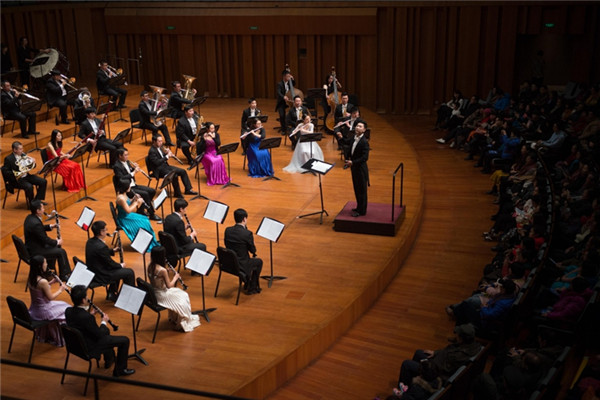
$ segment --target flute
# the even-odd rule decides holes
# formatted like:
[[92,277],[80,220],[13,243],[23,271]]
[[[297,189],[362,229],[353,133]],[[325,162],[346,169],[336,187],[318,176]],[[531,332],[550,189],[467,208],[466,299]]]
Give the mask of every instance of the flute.
[[290,133],[289,137],[291,137],[296,134],[296,133],[304,128],[309,124],[307,123],[305,124],[300,124]]
[[[188,287],[184,282],[180,275],[178,281],[181,285],[184,291],[188,289]],[[165,259],[167,267],[175,274],[177,272],[174,267],[170,264],[168,260]]]
[[[189,228],[193,233],[194,230],[188,217],[187,214],[183,214],[185,218]],[[196,236],[195,235],[194,239],[197,244],[198,242],[198,240]]]
[[260,128],[256,128],[252,130],[246,132],[240,136],[240,139],[243,139],[249,135],[254,133],[258,131],[261,131],[259,130],[263,128],[261,126]]

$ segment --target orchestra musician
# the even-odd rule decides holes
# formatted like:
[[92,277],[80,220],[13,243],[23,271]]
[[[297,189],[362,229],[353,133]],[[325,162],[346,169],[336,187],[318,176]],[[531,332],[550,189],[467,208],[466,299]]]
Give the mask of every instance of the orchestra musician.
[[[14,186],[24,190],[28,200],[34,199],[44,201],[46,193],[47,180],[39,176],[30,174],[29,171],[35,167],[35,160],[23,153],[23,146],[21,142],[16,141],[12,143],[12,153],[5,157],[3,168],[10,170],[10,174],[14,176],[15,180],[10,179]],[[35,185],[37,192],[34,198],[34,187]]]
[[217,131],[215,124],[211,122],[207,122],[205,125],[206,129],[201,135],[199,142],[198,140],[197,154],[204,154],[201,159],[202,164],[204,168],[207,179],[207,186],[218,185],[222,185],[227,184],[230,180],[228,176],[227,171],[222,155],[218,154],[218,150],[221,143],[220,135]]
[[85,87],[81,89],[82,91],[74,102],[74,110],[75,124],[80,125],[86,119],[86,115],[85,110],[89,108],[95,108],[95,103],[90,91]]
[[20,75],[21,85],[30,85],[30,65],[33,61],[35,57],[38,53],[49,53],[51,49],[42,49],[40,50],[29,47],[28,37],[20,37],[19,42],[17,49],[17,56],[18,66],[20,71]]
[[247,152],[249,176],[254,177],[264,177],[274,175],[271,157],[269,150],[265,149],[260,149],[260,143],[266,136],[265,130],[262,126],[261,120],[257,118],[251,118],[249,123],[251,128],[251,133],[247,135],[249,138]]
[[[19,122],[21,130],[21,137],[25,138],[29,138],[28,134],[39,134],[36,130],[36,112],[29,112],[25,113],[21,112],[22,97],[22,93],[12,89],[10,81],[3,80],[1,84],[1,100],[2,112],[5,119],[17,120]],[[29,129],[26,128],[29,123]]]
[[[107,370],[114,364],[113,376],[118,377],[134,374],[136,370],[127,368],[127,363],[129,352],[129,338],[126,336],[112,336],[106,324],[110,320],[108,314],[103,313],[101,325],[99,327],[95,320],[96,309],[89,310],[90,305],[87,296],[87,288],[82,285],[76,285],[71,290],[71,299],[73,303],[73,307],[67,308],[65,314],[67,325],[80,331],[86,343],[86,346],[91,356],[98,356],[103,353],[105,363],[104,366]],[[115,360],[114,347],[117,347],[116,364]]]
[[[163,227],[164,231],[170,234],[174,237],[180,254],[187,256],[191,255],[196,248],[206,252],[206,245],[197,241],[197,233],[185,220],[187,213],[188,202],[184,199],[177,199],[174,203],[174,212],[165,218]],[[190,234],[188,235],[185,228],[190,228]]]
[[99,62],[100,68],[97,72],[96,79],[96,83],[99,94],[106,95],[110,95],[112,102],[117,102],[118,97],[117,109],[122,108],[126,108],[125,102],[127,94],[127,90],[119,87],[114,86],[110,86],[110,79],[116,77],[117,75],[114,71],[109,68],[107,61],[103,60]]
[[[178,81],[172,81],[172,92],[169,101],[168,106],[173,109],[171,117],[175,119],[179,119],[184,116],[184,111],[183,109],[184,105],[193,103],[192,101],[187,99],[183,97],[182,92],[181,83]],[[195,96],[197,92],[196,89],[190,89],[194,96]]]
[[290,88],[290,84],[295,85],[295,81],[289,70],[285,69],[282,72],[282,80],[278,82],[277,87],[277,101],[275,111],[279,112],[279,120],[281,128],[281,133],[282,135],[286,134],[287,130],[286,121],[286,114],[285,109],[288,107],[286,102],[290,100],[286,95]]
[[367,162],[369,155],[369,144],[365,135],[367,123],[360,119],[356,122],[354,132],[355,134],[354,139],[348,138],[344,138],[345,145],[350,149],[347,155],[346,164],[350,167],[351,171],[353,186],[357,204],[356,208],[352,210],[352,216],[355,217],[366,215],[368,201],[367,198],[367,191],[369,179],[369,174]]
[[186,171],[180,168],[169,165],[168,160],[174,156],[170,149],[163,147],[164,141],[161,135],[152,138],[152,146],[149,150],[148,157],[148,169],[154,172],[158,177],[162,178],[172,171],[175,171],[175,176],[172,182],[174,195],[176,198],[183,198],[178,179],[183,183],[186,195],[197,195],[198,193],[192,189],[192,186]]
[[199,121],[199,117],[191,106],[186,106],[185,108],[184,115],[179,119],[176,129],[177,141],[189,164],[191,164],[193,160],[189,147],[196,146],[196,154],[200,154],[196,140],[196,136],[201,127]]
[[[248,99],[249,107],[243,110],[241,121],[241,134],[249,130],[248,123],[248,119],[252,117],[261,116],[261,111],[257,107],[257,102],[255,98]],[[248,137],[240,140],[243,152],[242,155],[245,155],[248,144]]]
[[347,92],[343,92],[341,96],[341,102],[336,107],[334,111],[334,120],[336,125],[344,118],[350,116],[350,112],[354,107],[349,101],[349,96]]
[[347,154],[348,146],[344,147],[346,143],[351,143],[353,139],[354,135],[353,133],[357,123],[358,123],[360,116],[360,111],[358,107],[350,108],[350,115],[339,120],[342,124],[334,129],[334,134],[336,135],[336,139],[338,143],[338,149],[343,149],[345,154]]
[[155,212],[152,202],[157,190],[147,186],[136,184],[135,174],[140,171],[140,167],[136,164],[130,162],[128,158],[129,154],[128,150],[126,148],[116,149],[116,159],[113,165],[113,169],[115,176],[115,182],[124,181],[128,182],[133,193],[141,196],[145,203],[137,212],[144,214],[148,211],[149,219],[156,221],[161,221],[161,219]]
[[61,75],[60,71],[56,70],[51,70],[51,77],[46,84],[46,95],[48,106],[59,108],[60,120],[61,124],[71,124],[67,117],[67,102],[66,95],[67,97],[66,80]]
[[24,223],[24,229],[25,245],[30,255],[42,255],[53,265],[58,260],[59,272],[60,280],[67,281],[71,273],[70,263],[66,251],[61,246],[63,242],[62,239],[51,239],[46,232],[56,228],[61,228],[55,224],[48,224],[44,225],[42,219],[45,215],[45,208],[43,203],[38,200],[31,200],[30,207],[31,214],[26,217]]
[[140,123],[139,125],[141,129],[146,129],[152,131],[152,136],[155,136],[159,134],[158,132],[159,130],[166,142],[166,146],[174,146],[171,140],[170,134],[168,129],[164,123],[157,126],[152,122],[151,118],[157,115],[158,111],[153,111],[154,108],[151,100],[149,92],[144,90],[140,94],[141,100],[138,106],[138,110],[140,111]]
[[[248,295],[253,294],[260,293],[261,289],[259,283],[259,279],[263,263],[262,259],[256,257],[256,248],[254,244],[253,235],[251,231],[247,229],[247,225],[248,213],[243,209],[238,209],[234,211],[235,225],[225,229],[224,239],[226,248],[233,250],[237,255],[240,266],[245,275],[244,289]],[[254,258],[248,257],[251,252]]]
[[[295,127],[303,120],[305,115],[310,115],[308,109],[302,104],[302,100],[300,96],[295,96],[293,100],[294,100],[294,107],[289,110],[286,116],[287,134],[290,134]],[[290,137],[292,144],[292,150],[294,150],[298,141],[299,135],[294,135]]]
[[310,134],[314,132],[314,125],[311,121],[311,116],[306,113],[302,122],[300,122],[299,126],[294,129],[296,132],[293,137],[297,137],[297,145],[295,149],[290,162],[283,170],[290,173],[301,172],[307,171],[301,167],[311,158],[323,161],[324,157],[322,150],[317,142],[302,142],[301,139],[302,135]]
[[135,286],[135,272],[130,268],[126,268],[124,263],[118,263],[111,258],[117,253],[123,249],[117,248],[110,249],[104,242],[107,236],[106,222],[100,220],[94,222],[91,227],[94,236],[87,240],[85,248],[85,256],[87,268],[95,274],[93,281],[101,285],[108,285],[106,299],[115,302],[118,296],[119,282],[120,281],[131,286]]
[[80,191],[85,185],[83,174],[80,165],[76,162],[70,160],[72,154],[64,153],[62,152],[63,140],[62,132],[58,129],[54,129],[51,134],[51,138],[47,145],[45,150],[49,161],[50,160],[60,156],[61,160],[60,163],[56,166],[55,170],[63,179],[64,186],[68,192],[75,193]]
[[122,143],[118,142],[114,142],[106,137],[106,133],[103,129],[99,130],[101,123],[100,119],[96,118],[96,109],[91,107],[85,110],[86,116],[86,120],[82,122],[78,135],[82,139],[86,139],[91,133],[95,133],[92,137],[87,139],[88,144],[89,143],[95,144],[95,151],[104,150],[108,150],[110,154],[110,166],[114,164],[116,150],[123,147]]
[[342,87],[341,83],[339,82],[334,74],[328,74],[326,78],[325,83],[322,87],[326,90],[325,97],[321,100],[321,104],[324,110],[324,115],[327,116],[331,110],[327,102],[327,98],[330,94],[334,94],[337,86],[338,92]]

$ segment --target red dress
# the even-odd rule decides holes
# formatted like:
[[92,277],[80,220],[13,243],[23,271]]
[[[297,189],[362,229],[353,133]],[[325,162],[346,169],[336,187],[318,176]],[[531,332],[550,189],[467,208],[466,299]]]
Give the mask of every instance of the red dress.
[[[64,184],[68,192],[79,192],[85,185],[82,171],[80,165],[77,163],[68,159],[63,159],[55,169],[58,174],[62,176]],[[48,149],[46,149],[48,160],[55,158],[52,152]],[[61,147],[55,149],[57,155],[62,155]]]

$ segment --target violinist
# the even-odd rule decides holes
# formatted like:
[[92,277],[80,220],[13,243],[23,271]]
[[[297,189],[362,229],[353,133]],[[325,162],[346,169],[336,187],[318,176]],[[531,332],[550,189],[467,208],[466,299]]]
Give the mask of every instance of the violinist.
[[[291,133],[293,129],[295,129],[298,124],[303,121],[305,116],[310,114],[307,108],[303,104],[302,100],[300,96],[295,96],[293,100],[294,100],[294,107],[289,110],[286,116],[287,134]],[[294,135],[290,137],[292,144],[292,150],[294,150],[298,141],[299,135]]]
[[110,153],[110,166],[114,164],[116,150],[123,147],[122,143],[118,142],[116,143],[109,139],[107,137],[103,127],[102,121],[96,117],[96,109],[91,107],[86,110],[86,120],[82,122],[78,136],[82,139],[86,139],[91,133],[95,134],[86,141],[93,144],[96,151],[103,150],[108,150]]
[[286,115],[285,110],[287,107],[287,102],[291,100],[286,95],[291,88],[291,85],[295,87],[295,81],[293,77],[288,69],[284,69],[282,72],[282,79],[277,85],[277,101],[275,111],[279,112],[279,120],[281,128],[281,133],[282,135],[286,134],[287,130],[286,121]]
[[164,123],[157,127],[151,120],[151,118],[156,116],[158,112],[154,106],[153,101],[160,101],[155,99],[151,99],[149,92],[143,90],[140,95],[141,100],[138,106],[138,109],[140,113],[140,128],[149,130],[152,132],[152,136],[156,136],[160,133],[165,138],[166,146],[174,146],[171,139],[168,129]]

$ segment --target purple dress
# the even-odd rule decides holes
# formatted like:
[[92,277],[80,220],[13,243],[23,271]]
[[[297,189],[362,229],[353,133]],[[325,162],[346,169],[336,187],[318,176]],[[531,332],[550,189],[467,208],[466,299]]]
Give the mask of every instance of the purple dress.
[[207,178],[207,185],[211,186],[214,185],[222,185],[228,183],[229,179],[223,158],[222,156],[217,154],[217,150],[215,145],[215,141],[211,140],[205,140],[206,146],[205,153],[201,161],[204,167]]
[[60,330],[59,324],[65,324],[65,309],[71,306],[64,301],[48,300],[44,293],[40,289],[34,288],[29,285],[29,289],[31,298],[31,304],[29,312],[33,320],[54,320],[56,321],[35,331],[38,341],[50,343],[56,346],[62,347],[65,343]]

